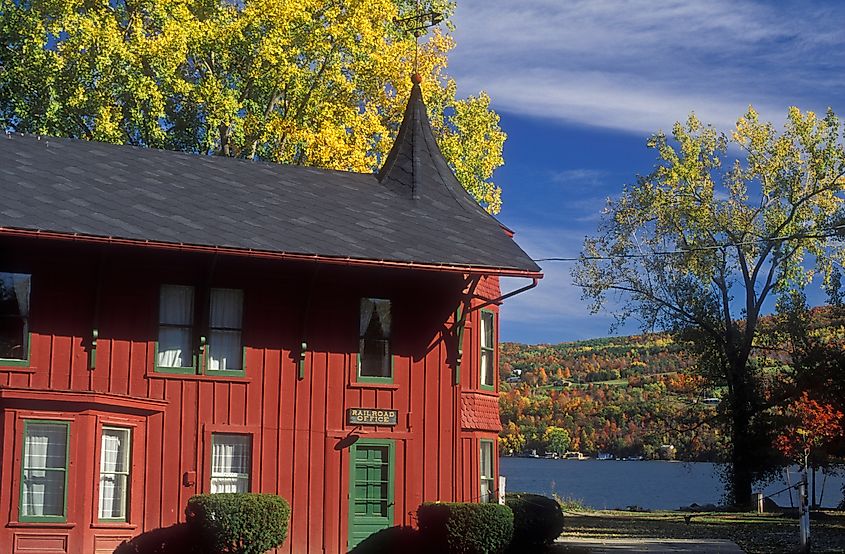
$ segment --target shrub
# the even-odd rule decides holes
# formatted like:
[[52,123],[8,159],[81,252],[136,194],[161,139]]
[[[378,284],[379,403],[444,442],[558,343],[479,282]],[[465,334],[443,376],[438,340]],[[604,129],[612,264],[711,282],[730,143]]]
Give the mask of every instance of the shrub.
[[504,505],[488,503],[424,503],[418,509],[418,521],[421,534],[428,543],[430,551],[445,550],[451,553],[470,554],[491,554],[504,551],[510,542],[513,532],[513,513],[510,508]]
[[196,495],[190,498],[186,510],[187,522],[207,552],[212,553],[243,554],[261,554],[282,544],[286,538],[290,511],[289,504],[280,496],[269,494],[234,493]]
[[505,500],[506,504],[513,511],[514,523],[513,537],[511,542],[512,550],[519,551],[524,548],[536,547],[552,543],[561,533],[564,527],[564,518],[560,506],[556,500],[544,496],[525,493],[517,493],[513,494],[506,494]]

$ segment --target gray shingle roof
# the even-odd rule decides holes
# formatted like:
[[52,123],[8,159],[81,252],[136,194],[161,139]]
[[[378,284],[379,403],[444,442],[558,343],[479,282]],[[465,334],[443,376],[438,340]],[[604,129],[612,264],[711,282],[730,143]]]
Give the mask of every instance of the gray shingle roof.
[[418,89],[415,85],[400,134],[380,176],[285,165],[67,139],[13,135],[0,138],[0,228],[272,252],[458,267],[485,268],[504,272],[537,273],[540,269],[511,239],[496,220],[484,212],[456,181],[434,141]]

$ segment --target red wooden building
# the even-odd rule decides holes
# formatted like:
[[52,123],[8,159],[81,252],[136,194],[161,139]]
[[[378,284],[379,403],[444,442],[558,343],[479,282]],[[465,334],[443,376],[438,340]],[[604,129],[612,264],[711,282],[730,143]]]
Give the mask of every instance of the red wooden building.
[[378,176],[15,134],[0,141],[0,551],[18,553],[112,553],[124,540],[183,521],[187,498],[199,492],[245,491],[278,493],[292,503],[292,521],[283,552],[345,552],[379,528],[413,524],[416,507],[425,500],[479,501],[494,493],[498,475],[497,334],[501,275],[540,279],[540,270],[512,240],[512,234],[478,206],[452,175],[431,134],[419,87],[414,86],[397,141]]

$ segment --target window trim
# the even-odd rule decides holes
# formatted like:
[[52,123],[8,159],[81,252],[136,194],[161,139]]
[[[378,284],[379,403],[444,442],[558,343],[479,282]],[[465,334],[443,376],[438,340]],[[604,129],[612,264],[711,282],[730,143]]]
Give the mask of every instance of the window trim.
[[[479,347],[478,351],[479,355],[479,388],[483,390],[494,391],[496,387],[496,380],[497,366],[496,362],[497,340],[497,331],[496,326],[497,320],[497,316],[496,312],[486,309],[481,309],[479,313]],[[488,351],[492,353],[491,367],[490,369],[492,380],[492,384],[485,384],[484,380],[482,360],[484,351]],[[484,327],[483,322],[484,314],[491,314],[492,339],[493,343],[491,347],[486,347],[483,345],[484,337]]]
[[[159,284],[158,293],[159,303],[161,296],[161,287],[167,285],[191,287],[194,293],[194,301],[192,323],[192,365],[183,367],[158,366],[159,343],[157,334],[154,343],[153,366],[153,373],[184,375],[198,375],[228,377],[246,377],[247,348],[243,338],[244,337],[245,305],[246,290],[242,288],[224,287],[206,287],[168,282]],[[209,339],[211,328],[210,321],[202,321],[202,318],[198,318],[200,303],[198,299],[203,301],[207,314],[210,314],[211,300],[211,292],[214,289],[240,290],[242,294],[241,303],[241,339],[242,365],[241,369],[212,370],[208,369],[208,361]],[[156,316],[156,328],[158,333],[161,327],[160,314],[157,309]]]
[[[479,500],[483,502],[490,502],[494,500],[494,494],[496,490],[496,480],[494,460],[496,452],[496,441],[489,439],[479,439]],[[486,479],[482,472],[484,445],[489,443],[490,447],[490,467],[491,475]],[[486,481],[490,481],[490,486],[489,497],[485,500],[483,496],[483,483]]]
[[249,469],[247,490],[245,492],[249,493],[253,492],[253,486],[255,478],[255,458],[254,454],[255,448],[255,433],[248,431],[243,431],[236,429],[231,430],[227,429],[222,430],[214,429],[209,431],[208,468],[207,490],[209,494],[221,494],[212,492],[212,479],[214,478],[213,467],[213,455],[214,439],[215,435],[230,435],[245,436],[249,438],[249,460],[248,465]]
[[[134,448],[133,447],[134,443],[133,436],[134,427],[130,426],[116,424],[109,422],[103,422],[97,426],[98,430],[97,436],[100,440],[98,446],[98,453],[96,469],[97,474],[96,497],[96,521],[99,523],[129,523],[130,517],[132,495],[132,472]],[[124,516],[120,518],[106,518],[101,516],[100,505],[100,497],[101,491],[100,487],[102,480],[102,440],[103,434],[106,429],[112,429],[128,432],[129,449],[127,455],[128,462],[126,486],[124,505]]]
[[[55,523],[66,523],[68,514],[67,504],[69,463],[70,459],[69,453],[70,447],[70,431],[71,421],[63,420],[35,418],[23,418],[23,431],[21,443],[19,460],[20,466],[20,480],[18,504],[18,521],[24,523],[42,523],[46,522]],[[25,472],[24,460],[27,429],[31,424],[51,424],[64,426],[66,430],[66,441],[63,494],[63,515],[59,516],[52,515],[44,516],[23,515],[24,479],[24,470]]]
[[394,309],[393,299],[367,296],[361,296],[358,302],[358,317],[360,321],[361,305],[361,301],[365,299],[378,300],[385,300],[390,302],[391,323],[390,328],[390,338],[388,339],[389,347],[389,358],[390,376],[365,376],[361,374],[362,367],[361,350],[361,340],[360,325],[357,339],[356,370],[356,382],[370,384],[393,384],[395,377],[395,358],[393,353]]

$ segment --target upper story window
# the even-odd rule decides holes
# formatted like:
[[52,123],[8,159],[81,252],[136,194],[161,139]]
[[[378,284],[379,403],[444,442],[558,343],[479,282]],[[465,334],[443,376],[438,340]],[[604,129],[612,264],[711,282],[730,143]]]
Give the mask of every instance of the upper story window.
[[22,460],[22,470],[20,505],[20,521],[64,521],[66,517],[67,454],[68,450],[69,423],[43,420],[25,420],[24,425],[24,434]]
[[359,380],[366,381],[392,381],[392,362],[390,342],[392,321],[390,300],[371,298],[362,298],[360,306],[359,348]]
[[[158,371],[179,373],[242,374],[244,355],[242,341],[243,291],[235,289],[212,288],[200,294],[193,286],[162,285],[160,291],[159,316],[159,328],[156,365]],[[207,324],[200,324],[203,312],[208,314]],[[208,307],[207,313],[197,309],[200,305]],[[202,303],[197,301],[197,297],[202,298]]]
[[487,311],[482,311],[480,319],[480,379],[482,388],[493,388],[495,382],[494,378],[495,368],[495,313]]
[[27,274],[10,273],[0,272],[0,363],[25,363],[29,358],[29,324],[30,302],[31,276]]

